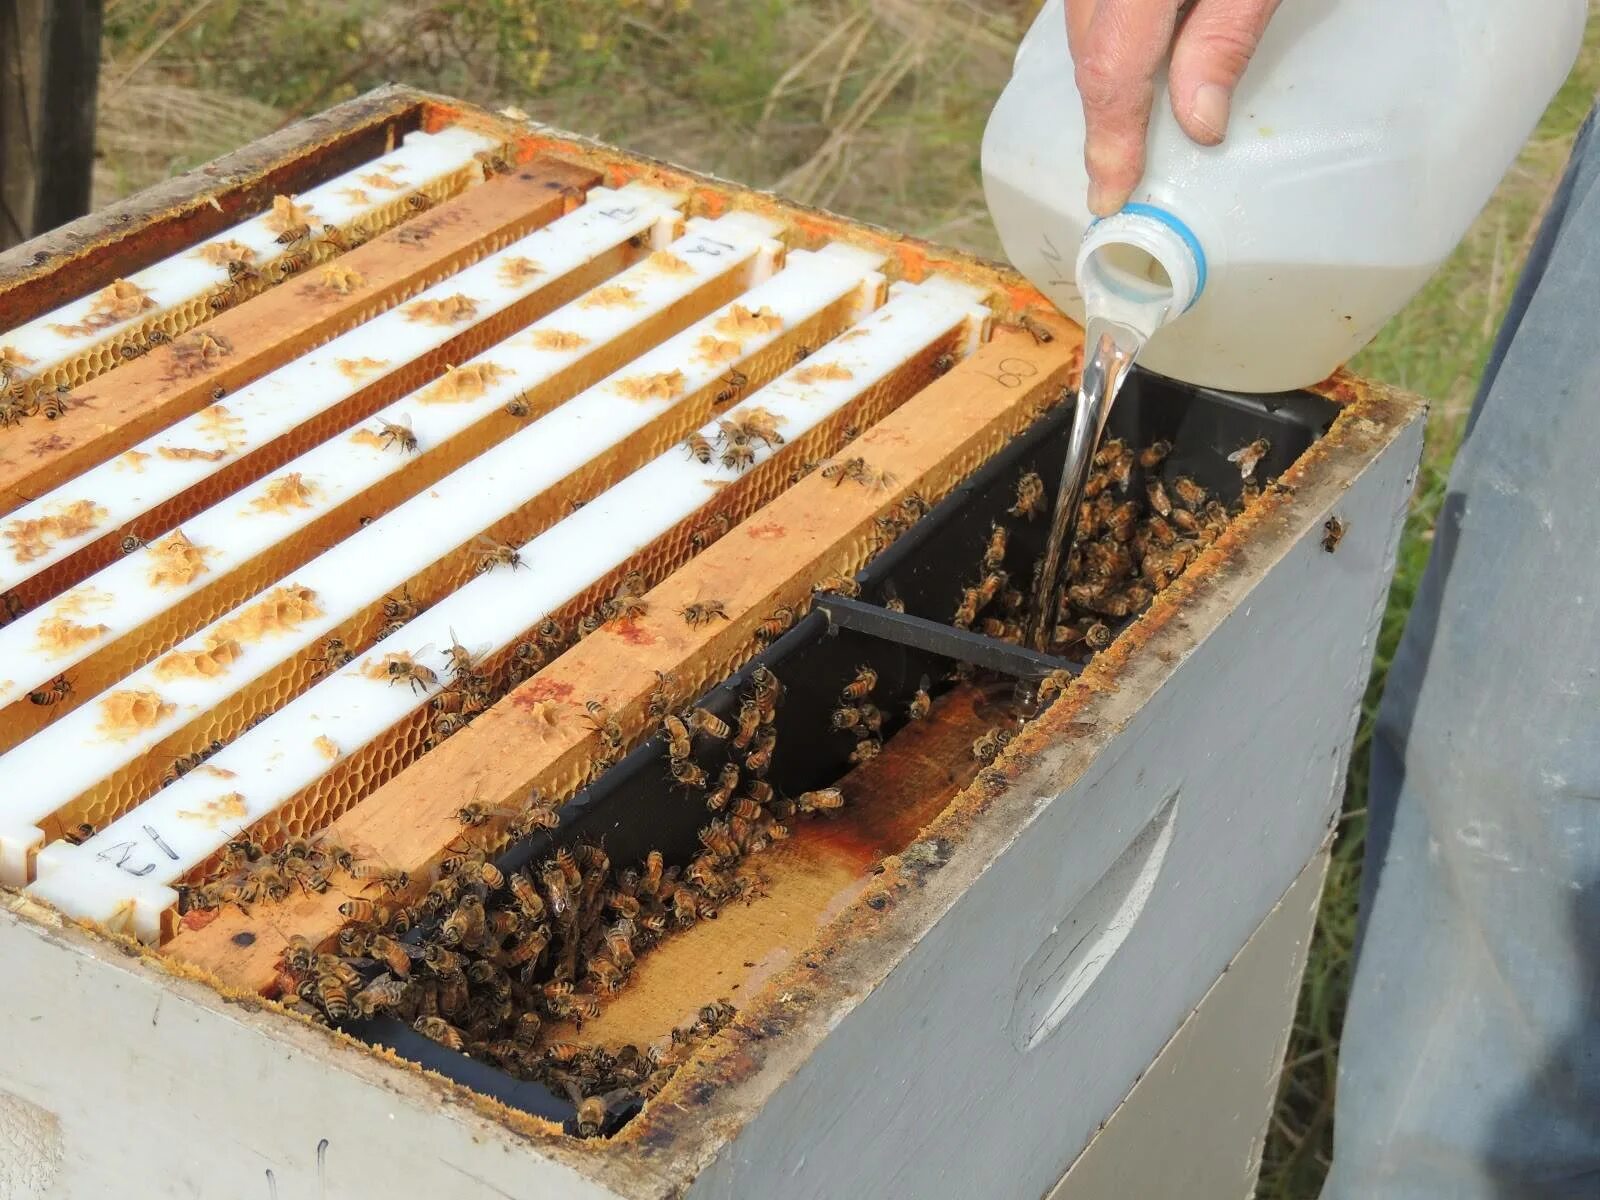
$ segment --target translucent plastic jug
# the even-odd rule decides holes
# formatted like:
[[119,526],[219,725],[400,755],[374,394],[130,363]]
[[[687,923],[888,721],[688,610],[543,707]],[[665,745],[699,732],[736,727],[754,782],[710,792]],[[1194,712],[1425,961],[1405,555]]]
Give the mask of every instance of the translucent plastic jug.
[[1283,0],[1234,97],[1227,140],[1213,149],[1189,142],[1170,110],[1164,77],[1158,87],[1144,180],[1123,212],[1096,222],[1087,208],[1081,103],[1074,84],[1061,0],[1049,0],[1019,49],[1013,73],[984,134],[982,165],[989,207],[1010,260],[1061,308],[1082,323],[1086,306],[1151,338],[1139,361],[1154,370],[1189,382],[1244,391],[1288,390],[1321,380],[1368,342],[1423,284],[1466,232],[1576,59],[1586,15],[1586,0]]

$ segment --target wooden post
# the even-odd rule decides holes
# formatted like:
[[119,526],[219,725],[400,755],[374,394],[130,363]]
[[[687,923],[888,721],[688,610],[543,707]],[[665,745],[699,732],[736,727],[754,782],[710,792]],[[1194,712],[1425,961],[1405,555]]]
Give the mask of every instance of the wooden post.
[[0,248],[14,245],[89,211],[102,12],[102,0],[0,0]]

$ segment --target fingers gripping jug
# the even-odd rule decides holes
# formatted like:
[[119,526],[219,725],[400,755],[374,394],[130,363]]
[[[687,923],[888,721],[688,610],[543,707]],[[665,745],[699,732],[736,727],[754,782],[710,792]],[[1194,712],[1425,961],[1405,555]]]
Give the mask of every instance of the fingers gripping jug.
[[981,157],[988,204],[1010,260],[1062,309],[1081,322],[1098,316],[1146,341],[1138,360],[1155,371],[1197,384],[1244,391],[1282,391],[1318,382],[1367,343],[1436,270],[1488,199],[1575,59],[1582,37],[1587,0],[1283,0],[1235,94],[1227,139],[1215,148],[1189,142],[1169,109],[1164,78],[1158,80],[1144,180],[1123,212],[1097,222],[1087,210],[1083,115],[1074,84],[1062,0],[1049,0],[1019,49],[1013,75],[988,124]]

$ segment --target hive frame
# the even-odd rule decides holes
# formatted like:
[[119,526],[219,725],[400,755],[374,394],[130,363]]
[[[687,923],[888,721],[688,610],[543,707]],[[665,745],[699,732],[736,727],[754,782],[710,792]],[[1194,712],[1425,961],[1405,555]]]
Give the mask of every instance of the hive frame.
[[[223,493],[272,464],[274,445],[291,434],[336,429],[397,390],[433,377],[438,356],[498,339],[523,320],[542,315],[621,265],[608,256],[626,253],[626,242],[656,224],[670,196],[640,185],[626,196],[598,188],[591,219],[576,223],[588,236],[563,243],[534,234],[438,282],[406,303],[385,312],[263,376],[199,412],[157,432],[142,443],[64,483],[0,520],[0,537],[11,544],[11,561],[0,568],[0,591],[9,591],[80,551],[136,524],[151,536],[184,520],[204,497]],[[68,530],[50,529],[49,520],[76,511],[87,515]],[[534,246],[556,265],[547,268],[529,255]],[[598,235],[608,227],[629,234],[613,241]],[[107,546],[98,558],[108,561],[116,551]],[[507,270],[528,263],[521,274]]]
[[[177,532],[123,557],[0,630],[0,662],[7,663],[0,699],[0,751],[7,750],[75,706],[71,698],[46,710],[27,703],[27,695],[70,668],[77,695],[90,697],[132,666],[141,665],[314,551],[431,483],[519,424],[502,410],[510,396],[535,391],[554,401],[568,382],[599,374],[613,364],[619,314],[580,309],[560,322],[584,340],[573,347],[531,350],[547,370],[489,382],[472,394],[465,388],[436,396],[448,379],[395,402],[372,416],[374,421],[400,424],[415,431],[422,454],[411,456],[367,439],[338,438],[320,442],[277,472],[245,487],[184,522]],[[454,276],[439,289],[479,295],[509,263],[541,262],[540,286],[556,288],[571,274],[589,274],[590,264],[610,262],[632,239],[648,235],[656,245],[669,245],[682,221],[669,195],[634,183],[620,192],[597,187],[586,205],[478,264],[479,287]],[[170,559],[179,534],[186,554],[204,555],[200,570],[174,570]],[[493,348],[461,367],[465,378],[499,369]],[[685,320],[694,313],[686,289],[672,300]],[[388,325],[360,328],[363,344],[383,337]],[[185,434],[167,431],[146,446],[184,440]],[[337,361],[343,338],[329,344],[324,361]],[[358,386],[348,380],[330,383],[330,395]],[[315,404],[315,391],[283,390]],[[553,326],[542,319],[524,339]],[[692,273],[688,281],[704,287],[709,281]],[[503,289],[527,297],[533,293],[519,287]]]
[[[811,432],[847,409],[866,424],[904,396],[905,387],[893,389],[869,412],[855,403],[910,366],[932,371],[950,364],[926,362],[930,353],[970,354],[986,335],[988,315],[981,291],[935,277],[919,285],[898,285],[885,306],[698,432],[709,441],[720,436],[719,422],[761,409],[788,440],[778,446],[757,442],[748,475],[715,459],[704,465],[675,446],[520,548],[524,558],[544,565],[538,574],[492,572],[469,583],[226,747],[203,766],[78,845],[57,841],[40,851],[34,892],[67,912],[155,941],[178,894],[169,886],[209,858],[238,830],[259,824],[287,803],[414,714],[427,718],[427,700],[449,681],[438,654],[439,680],[416,689],[390,687],[381,670],[386,659],[402,655],[423,662],[426,648],[449,647],[458,628],[471,629],[470,649],[480,662],[495,659],[536,623],[628,569],[676,527],[681,548],[666,566],[688,556],[687,530],[711,507],[742,518],[756,500],[781,488],[786,462],[806,449]],[[410,749],[423,737],[423,722],[414,721]],[[734,508],[730,490],[753,492]],[[776,475],[760,468],[781,452]],[[364,773],[363,784],[381,783],[387,775]],[[906,382],[918,388],[926,379],[914,372]]]
[[[488,538],[519,540],[554,520],[561,505],[588,496],[703,421],[733,365],[759,380],[799,338],[827,337],[850,323],[876,259],[858,249],[842,246],[792,255],[785,270],[549,414],[320,557],[248,605],[192,636],[165,657],[123,679],[120,686],[65,716],[0,759],[0,768],[48,780],[44,788],[0,801],[0,877],[25,882],[32,854],[47,837],[33,822],[45,819],[62,834],[80,822],[116,815],[158,786],[162,770],[149,752],[182,756],[237,733],[268,695],[294,696],[318,670],[314,644],[330,633],[355,646],[383,620],[378,600],[386,589],[405,587],[425,602],[471,576],[480,555],[469,544],[440,560],[414,534],[424,527],[457,542],[483,530]],[[771,226],[747,215],[723,218],[721,245],[762,236]],[[735,345],[735,357],[706,359],[706,342]],[[671,380],[671,389],[655,390],[659,380]],[[731,329],[742,342],[725,342]]]

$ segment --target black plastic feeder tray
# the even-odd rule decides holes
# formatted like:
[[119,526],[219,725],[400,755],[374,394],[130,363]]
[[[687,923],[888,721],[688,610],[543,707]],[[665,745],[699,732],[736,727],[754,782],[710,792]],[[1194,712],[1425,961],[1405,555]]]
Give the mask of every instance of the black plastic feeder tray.
[[[1062,403],[1011,442],[1004,450],[932,508],[928,515],[869,564],[860,576],[863,599],[879,604],[898,597],[908,613],[947,623],[954,617],[963,589],[980,581],[979,563],[994,522],[1009,530],[1005,566],[1015,586],[1028,593],[1035,563],[1042,557],[1063,463],[1064,446],[1074,406]],[[1244,482],[1237,467],[1226,456],[1261,437],[1271,446],[1256,468],[1255,478],[1264,480],[1280,474],[1326,431],[1340,410],[1332,401],[1304,392],[1244,396],[1191,386],[1135,368],[1110,412],[1105,438],[1121,438],[1137,450],[1164,439],[1174,446],[1156,474],[1166,482],[1187,475],[1230,506],[1239,500]],[[1010,516],[1018,481],[1030,471],[1038,473],[1047,492],[1041,514],[1031,520]],[[1130,494],[1143,493],[1143,473],[1137,467]],[[1112,623],[1116,631],[1129,622]]]
[[[956,662],[1032,684],[1055,669],[1079,670],[1077,665],[945,624],[975,570],[994,520],[1011,527],[1006,566],[1025,582],[1042,548],[1048,521],[1007,518],[1019,477],[1031,470],[1040,473],[1052,503],[1072,407],[1064,403],[1027,429],[860,573],[861,600],[822,596],[806,619],[697,702],[732,725],[756,668],[770,667],[786,689],[776,717],[777,747],[767,779],[779,794],[791,796],[832,784],[849,771],[856,736],[830,726],[842,689],[865,664],[879,676],[870,700],[883,712],[885,741],[906,723],[908,706],[924,677],[942,691]],[[1226,455],[1260,436],[1272,444],[1257,473],[1268,478],[1289,466],[1331,424],[1338,407],[1310,394],[1241,396],[1190,387],[1136,369],[1113,410],[1107,433],[1141,447],[1164,437],[1175,445],[1160,473],[1167,479],[1186,473],[1226,501],[1237,500],[1243,482]],[[671,864],[685,865],[700,849],[698,831],[711,820],[701,792],[679,786],[669,773],[665,738],[655,734],[562,808],[560,826],[508,847],[495,862],[506,874],[545,859],[559,847],[586,840],[603,846],[614,864],[638,863],[654,848]],[[345,1022],[344,1029],[516,1109],[575,1128],[575,1107],[567,1097],[434,1042],[395,1018]],[[696,760],[713,779],[723,760],[722,743],[695,738]],[[638,1105],[610,1113],[603,1133],[612,1134],[638,1111]],[[881,606],[895,596],[906,603],[905,615]],[[426,925],[406,935],[409,942],[428,936]]]

